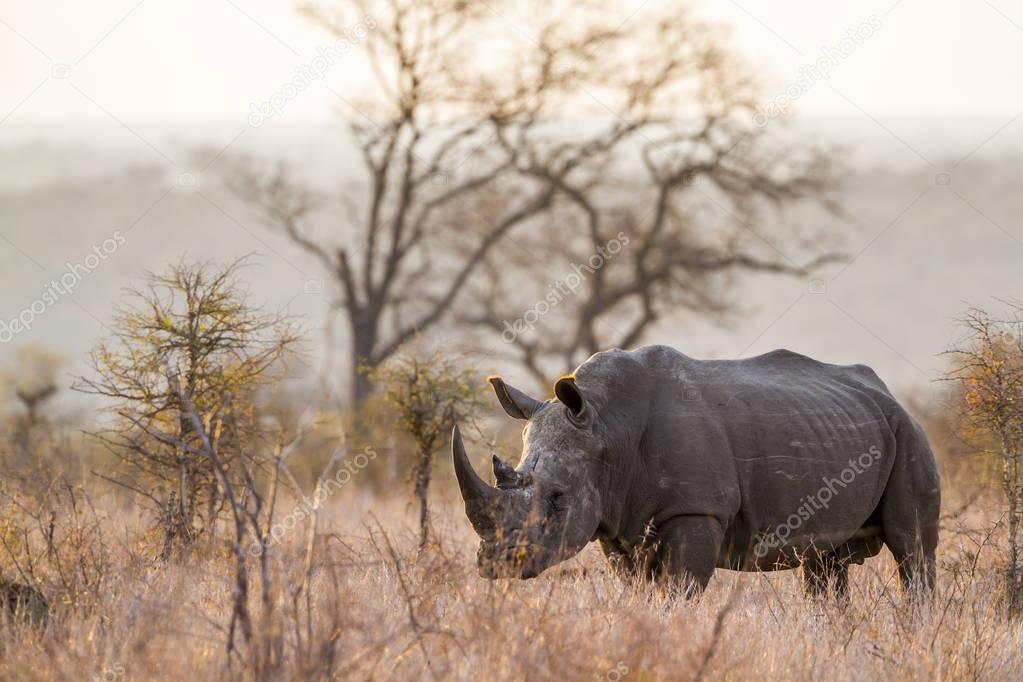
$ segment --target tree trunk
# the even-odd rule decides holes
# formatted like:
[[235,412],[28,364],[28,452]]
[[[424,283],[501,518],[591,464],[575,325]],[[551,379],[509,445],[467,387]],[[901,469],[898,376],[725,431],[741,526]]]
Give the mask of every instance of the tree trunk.
[[1018,472],[1017,457],[1015,453],[1011,453],[1006,463],[1008,484],[1006,484],[1009,507],[1009,534],[1010,556],[1009,578],[1010,588],[1010,607],[1013,613],[1018,613],[1021,606],[1021,581],[1020,551],[1019,544],[1019,531],[1020,499],[1021,493]]
[[1019,523],[1021,489],[1018,468],[1018,456],[1011,444],[1004,426],[1000,432],[1003,462],[1003,488],[1008,502],[1009,548],[1010,554],[1007,579],[1009,595],[1009,608],[1012,613],[1017,613],[1021,605],[1021,574],[1019,543]]
[[428,497],[428,489],[430,481],[430,469],[431,457],[429,453],[425,452],[420,452],[420,462],[419,469],[417,473],[415,492],[420,504],[420,529],[419,550],[420,552],[425,548],[428,538],[429,520]]
[[348,315],[352,341],[350,359],[350,377],[349,394],[351,406],[355,409],[361,407],[374,391],[368,372],[375,368],[374,352],[377,342],[377,317],[360,311],[349,311]]
[[365,361],[357,357],[353,357],[352,362],[350,397],[351,404],[356,408],[360,407],[371,396],[373,387],[369,377],[365,370]]

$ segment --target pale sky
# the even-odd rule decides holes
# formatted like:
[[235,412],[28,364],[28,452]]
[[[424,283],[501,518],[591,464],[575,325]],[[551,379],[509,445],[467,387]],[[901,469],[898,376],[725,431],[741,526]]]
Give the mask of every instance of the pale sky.
[[[117,119],[128,124],[148,122],[194,123],[245,121],[251,103],[267,99],[330,38],[296,14],[293,2],[261,0],[47,0],[0,0],[0,118],[13,123]],[[941,117],[983,116],[1009,121],[1023,110],[1023,0],[892,0],[836,3],[830,2],[747,0],[694,1],[693,5],[699,15],[731,25],[733,44],[764,72],[766,92],[780,92],[828,48],[838,48],[849,30],[871,21],[878,28],[835,65],[828,80],[817,83],[795,102],[795,112],[804,116]],[[329,118],[338,99],[318,84],[289,103],[286,113],[290,121]],[[639,22],[663,0],[623,1],[623,20]],[[331,87],[343,91],[346,85],[339,69],[327,74]]]

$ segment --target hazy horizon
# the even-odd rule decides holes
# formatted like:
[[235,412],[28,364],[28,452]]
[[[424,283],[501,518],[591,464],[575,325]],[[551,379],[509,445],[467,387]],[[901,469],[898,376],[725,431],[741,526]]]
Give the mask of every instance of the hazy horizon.
[[[1007,190],[1019,179],[1023,149],[982,148],[959,167],[949,187],[936,185],[936,170],[923,164],[907,164],[881,131],[861,153],[877,162],[853,168],[840,198],[848,218],[826,217],[832,230],[846,240],[845,251],[856,258],[823,296],[810,290],[812,282],[773,276],[741,277],[734,284],[739,311],[725,326],[688,317],[660,323],[645,341],[667,343],[695,356],[719,357],[748,356],[785,346],[832,362],[867,362],[899,390],[930,390],[929,381],[940,374],[943,360],[938,354],[954,339],[954,316],[968,304],[989,304],[993,294],[1011,296],[1022,247],[1015,208],[1020,199]],[[21,156],[0,178],[7,248],[0,256],[9,278],[0,302],[4,311],[18,310],[39,296],[48,279],[84,257],[92,246],[116,230],[127,231],[126,258],[112,258],[78,284],[73,296],[81,305],[57,305],[40,316],[33,328],[0,347],[0,365],[9,364],[18,345],[32,343],[62,350],[73,374],[82,371],[84,354],[100,336],[122,288],[138,280],[145,269],[159,269],[183,255],[224,260],[256,252],[251,282],[255,299],[305,317],[315,364],[322,361],[322,327],[326,321],[327,291],[309,293],[311,281],[327,285],[322,272],[279,235],[264,226],[223,187],[223,175],[212,170],[194,186],[181,186],[176,175],[138,151],[86,139],[60,141],[39,138],[13,146],[0,142],[8,156],[21,148]],[[343,143],[323,144],[321,129],[283,128],[277,145],[239,144],[237,150],[273,159],[285,155],[306,174],[336,179]],[[496,359],[481,369],[516,376],[515,368]],[[39,176],[27,182],[33,160],[41,167]],[[99,162],[90,152],[99,145],[108,153]],[[202,138],[201,130],[182,150],[192,149]],[[821,272],[824,281],[842,268]],[[74,223],[55,218],[59,215],[73,215]],[[963,127],[963,139],[970,139],[970,126]]]

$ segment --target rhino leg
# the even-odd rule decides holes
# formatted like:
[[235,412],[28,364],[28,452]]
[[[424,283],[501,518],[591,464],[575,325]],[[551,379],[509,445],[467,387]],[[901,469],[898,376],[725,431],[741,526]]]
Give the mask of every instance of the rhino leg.
[[802,562],[802,570],[805,594],[813,598],[827,597],[829,586],[833,586],[835,596],[843,600],[848,599],[848,563],[842,560],[833,553],[827,552],[809,556]]
[[[922,533],[918,536],[914,537],[908,533],[897,533],[891,538],[886,541],[898,566],[899,575],[904,589],[909,595],[918,592],[932,593],[935,585],[936,561],[935,554],[936,536],[936,529],[932,534]],[[935,539],[934,545],[930,541],[928,535],[932,535]]]
[[881,516],[884,539],[897,564],[903,586],[908,593],[922,588],[926,593],[933,590],[935,578],[935,552],[937,544],[940,508],[940,495],[939,484],[929,444],[918,426],[905,416],[894,425],[896,433],[896,461],[881,501]]
[[658,529],[658,549],[657,574],[661,580],[681,590],[687,598],[694,596],[706,587],[715,570],[724,534],[724,528],[716,518],[708,516],[680,516],[663,523]]

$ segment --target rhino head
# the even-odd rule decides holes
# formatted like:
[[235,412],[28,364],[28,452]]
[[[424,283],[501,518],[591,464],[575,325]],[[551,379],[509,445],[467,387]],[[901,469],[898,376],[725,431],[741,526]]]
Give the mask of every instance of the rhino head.
[[517,469],[507,465],[495,455],[493,460],[496,488],[483,480],[472,468],[457,426],[453,429],[452,444],[454,467],[468,518],[481,540],[477,558],[480,574],[489,578],[508,577],[533,578],[547,568],[576,554],[594,537],[601,520],[600,478],[603,448],[597,435],[594,409],[572,377],[562,377],[555,385],[556,400],[539,401],[506,384],[498,377],[489,377],[501,405],[511,417],[525,421],[522,456]]

